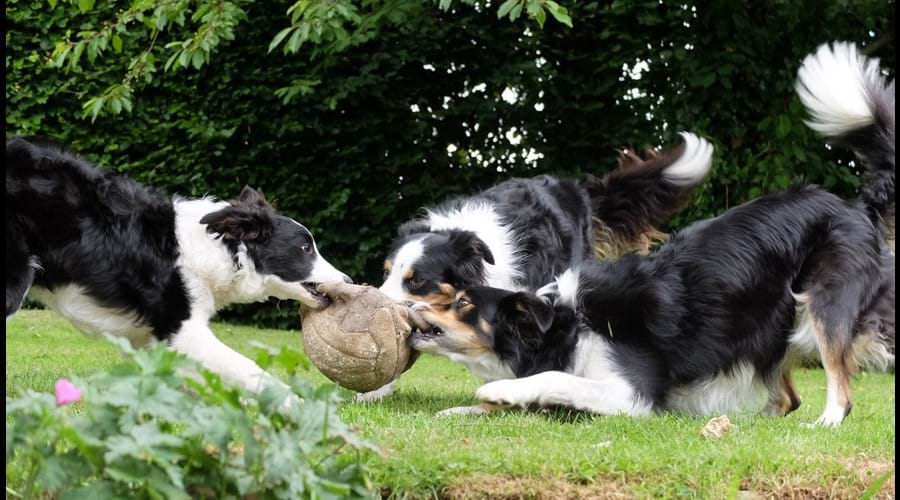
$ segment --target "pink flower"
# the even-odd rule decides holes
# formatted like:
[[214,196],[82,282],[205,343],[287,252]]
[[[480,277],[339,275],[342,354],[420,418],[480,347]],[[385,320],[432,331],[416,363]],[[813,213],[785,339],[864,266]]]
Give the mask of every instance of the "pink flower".
[[55,390],[56,402],[58,406],[61,406],[80,401],[82,397],[82,391],[79,389],[66,379],[61,379],[56,382]]

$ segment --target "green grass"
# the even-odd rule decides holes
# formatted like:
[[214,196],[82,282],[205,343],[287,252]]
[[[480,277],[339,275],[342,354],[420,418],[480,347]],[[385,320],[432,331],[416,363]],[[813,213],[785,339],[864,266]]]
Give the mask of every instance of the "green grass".
[[[535,496],[540,497],[611,496],[724,498],[746,489],[769,495],[800,498],[859,497],[869,485],[894,470],[894,378],[892,374],[862,374],[853,382],[854,410],[840,429],[804,428],[801,423],[813,421],[823,408],[825,376],[821,370],[800,370],[794,375],[804,405],[787,418],[731,417],[737,429],[719,440],[704,439],[699,432],[705,420],[669,415],[640,419],[601,417],[565,412],[531,413],[512,411],[485,417],[434,417],[435,412],[453,406],[473,404],[472,395],[480,383],[463,369],[444,360],[425,356],[404,376],[394,397],[376,404],[346,403],[341,414],[384,451],[369,458],[373,480],[385,492],[399,497],[458,496]],[[25,310],[7,322],[6,394],[12,396],[25,389],[51,392],[57,378],[87,374],[114,364],[121,357],[111,346],[78,333],[71,325],[48,311]],[[222,340],[244,353],[252,353],[249,341],[256,340],[274,346],[301,347],[300,332],[261,329],[216,323],[212,327]],[[877,492],[881,498],[894,494],[893,476]],[[316,372],[304,375],[318,383],[326,380]]]

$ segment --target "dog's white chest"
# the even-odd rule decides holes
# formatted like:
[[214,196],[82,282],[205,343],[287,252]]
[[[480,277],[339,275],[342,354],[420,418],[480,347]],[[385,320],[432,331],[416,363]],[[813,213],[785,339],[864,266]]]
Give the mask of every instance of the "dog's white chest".
[[108,334],[113,336],[127,338],[134,347],[140,347],[148,344],[155,340],[150,327],[141,323],[133,313],[127,313],[98,305],[82,288],[76,285],[64,285],[56,288],[52,291],[41,287],[33,287],[29,292],[29,297],[54,310],[85,334],[94,335]]

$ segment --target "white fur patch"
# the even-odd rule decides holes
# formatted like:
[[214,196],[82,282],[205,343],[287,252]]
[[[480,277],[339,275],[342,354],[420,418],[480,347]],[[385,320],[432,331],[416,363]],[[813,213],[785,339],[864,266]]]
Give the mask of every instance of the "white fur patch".
[[561,275],[556,280],[560,303],[573,307],[577,307],[579,298],[579,284],[580,272],[576,269],[568,269]]
[[264,371],[254,362],[229,347],[216,337],[208,325],[208,319],[203,313],[198,311],[198,316],[193,315],[181,325],[178,331],[170,339],[170,347],[177,352],[181,353],[196,361],[211,371],[220,374],[225,381],[238,385],[249,391],[257,392],[267,384],[285,385]]
[[386,279],[379,289],[382,293],[395,300],[402,301],[406,299],[406,293],[403,287],[404,275],[424,254],[424,245],[421,239],[425,237],[424,233],[421,238],[417,238],[407,242],[397,252],[391,265],[391,269]]
[[739,363],[729,374],[721,373],[708,379],[675,388],[671,392],[667,402],[669,409],[697,416],[717,414],[756,412],[762,408],[767,398],[767,390],[765,384],[757,375],[753,366],[747,363]]
[[354,402],[375,402],[393,394],[397,381],[395,380],[380,388],[369,392],[357,394],[354,398]]
[[527,407],[531,405],[550,406],[562,406],[603,415],[624,414],[634,416],[642,416],[651,414],[651,407],[636,397],[634,391],[624,378],[613,373],[599,379],[589,379],[558,371],[548,371],[520,379],[495,381],[484,385],[476,391],[476,397],[481,401],[494,404]]
[[883,79],[879,73],[878,59],[870,59],[859,53],[856,46],[852,43],[836,42],[832,45],[824,44],[818,47],[816,52],[807,56],[799,69],[796,91],[813,119],[806,122],[809,127],[826,136],[838,136],[873,123],[874,119],[873,106],[867,93],[867,86],[873,83],[882,84]]
[[134,348],[141,347],[155,342],[151,328],[147,325],[141,323],[136,315],[101,306],[80,287],[76,285],[66,285],[57,287],[52,291],[42,287],[33,287],[29,292],[29,296],[50,308],[72,323],[79,330],[90,335],[109,335],[128,339]]
[[480,405],[473,406],[455,407],[443,410],[436,413],[436,416],[441,417],[446,417],[458,415],[481,415],[489,413],[491,412]]
[[517,246],[512,233],[503,223],[501,219],[490,204],[482,202],[472,202],[464,205],[459,209],[444,213],[434,212],[429,212],[425,221],[433,231],[446,230],[463,230],[475,233],[489,248],[494,258],[494,265],[484,262],[488,286],[510,290],[517,290],[521,288],[517,284],[521,274],[517,267],[519,258],[516,252]]
[[631,415],[646,415],[652,413],[652,405],[640,397],[630,383],[620,375],[621,369],[613,360],[611,348],[607,340],[592,332],[581,335],[576,345],[575,352],[571,368],[567,371],[576,376],[604,383],[603,397],[614,403],[619,412]]
[[707,175],[711,167],[714,147],[706,140],[688,132],[680,132],[686,146],[680,158],[663,170],[663,176],[669,181],[676,184],[687,185],[699,183]]
[[879,339],[877,332],[862,332],[855,340],[852,346],[854,357],[865,369],[884,372],[894,368],[895,364],[895,355],[889,352],[887,345]]
[[38,258],[33,256],[29,258],[29,262],[28,265],[32,268],[37,271],[43,271],[44,269],[41,264]]
[[444,352],[438,354],[448,357],[451,361],[462,364],[468,368],[472,374],[484,381],[491,381],[505,379],[512,379],[516,376],[507,363],[503,362],[494,353],[486,353],[476,356],[472,356],[454,353]]
[[247,303],[266,300],[265,284],[262,276],[256,273],[251,259],[247,256],[246,251],[239,251],[237,256],[240,266],[235,266],[228,248],[215,235],[207,233],[205,225],[198,222],[206,214],[220,210],[228,206],[227,202],[216,201],[210,198],[192,200],[174,199],[176,218],[176,235],[179,245],[180,253],[177,262],[189,293],[192,299],[192,312],[197,309],[202,310],[208,319],[219,309],[231,303]]
[[816,324],[809,310],[810,297],[805,293],[796,294],[792,294],[796,302],[795,323],[793,333],[789,336],[788,341],[792,352],[798,356],[804,358],[812,356],[819,357],[818,344],[816,332]]

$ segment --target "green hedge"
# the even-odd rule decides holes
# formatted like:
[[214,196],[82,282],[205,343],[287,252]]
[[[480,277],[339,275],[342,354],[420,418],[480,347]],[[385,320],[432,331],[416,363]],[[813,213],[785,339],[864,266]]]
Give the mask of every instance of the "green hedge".
[[[570,7],[574,28],[548,22],[543,29],[496,19],[496,14],[461,5],[444,12],[429,4],[410,3],[404,20],[386,24],[370,41],[326,58],[266,52],[274,34],[285,24],[285,4],[246,3],[247,20],[238,27],[237,36],[200,69],[166,73],[135,91],[133,112],[82,120],[81,103],[121,80],[128,58],[115,52],[69,73],[48,66],[49,53],[66,32],[93,26],[112,16],[117,4],[98,6],[87,14],[37,1],[7,1],[7,133],[43,134],[102,164],[180,195],[233,197],[245,183],[261,188],[277,207],[311,227],[325,256],[358,280],[378,283],[382,258],[398,224],[426,205],[452,194],[469,193],[507,178],[548,172],[564,176],[606,172],[615,165],[615,148],[675,141],[675,132],[686,129],[709,136],[719,147],[713,177],[696,202],[672,223],[674,227],[718,212],[798,179],[819,183],[845,196],[852,196],[859,184],[853,170],[836,163],[851,156],[830,150],[802,125],[803,111],[791,88],[802,57],[824,41],[840,39],[871,43],[886,68],[893,69],[893,1],[707,2],[695,11],[666,1],[577,2]],[[294,307],[254,307],[235,308],[227,317],[260,323],[292,324]],[[312,74],[321,82],[286,105],[274,92]],[[637,81],[623,75],[623,65],[632,66],[644,60],[650,67]],[[506,87],[516,88],[520,100],[510,105],[500,97]],[[527,133],[513,146],[504,135],[512,126]],[[532,148],[544,156],[534,164],[523,162],[523,150]]]

